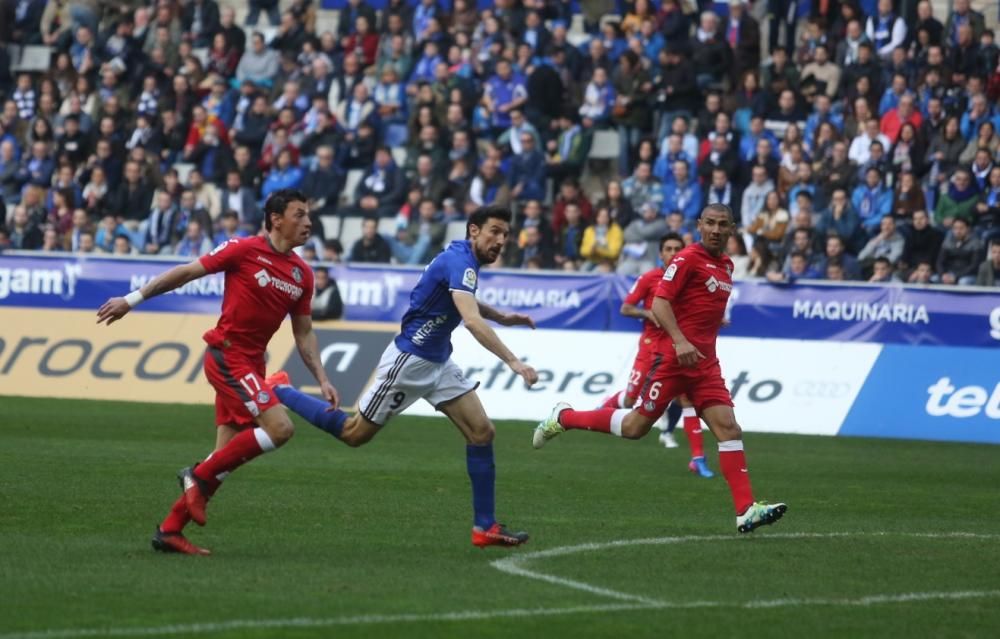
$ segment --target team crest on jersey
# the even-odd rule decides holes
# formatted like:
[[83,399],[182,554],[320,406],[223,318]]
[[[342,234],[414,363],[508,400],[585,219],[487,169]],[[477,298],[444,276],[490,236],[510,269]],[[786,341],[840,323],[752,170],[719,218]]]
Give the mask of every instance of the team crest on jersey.
[[268,392],[262,390],[257,393],[256,400],[258,404],[267,404],[270,400],[270,396]]
[[292,276],[296,283],[302,283],[303,274],[300,268],[295,265],[292,269]]
[[476,287],[477,279],[477,275],[474,269],[468,267],[464,272],[462,282],[464,286],[471,289]]
[[665,272],[663,279],[667,281],[672,281],[674,278],[678,269],[677,264],[671,263]]

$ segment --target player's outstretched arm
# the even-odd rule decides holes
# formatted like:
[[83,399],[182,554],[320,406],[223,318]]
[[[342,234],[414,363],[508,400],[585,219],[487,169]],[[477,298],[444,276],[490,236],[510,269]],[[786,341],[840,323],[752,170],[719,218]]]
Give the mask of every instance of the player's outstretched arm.
[[478,308],[481,317],[487,320],[492,321],[503,326],[513,326],[522,325],[535,329],[536,327],[534,320],[529,315],[514,313],[503,313],[477,300]]
[[175,289],[189,282],[205,275],[207,271],[200,261],[196,260],[189,263],[176,266],[155,277],[141,288],[122,297],[111,298],[102,305],[97,313],[97,324],[105,322],[109,325],[122,318],[134,307],[143,301]]
[[705,357],[699,350],[690,343],[680,329],[670,303],[666,298],[656,297],[651,309],[657,322],[670,336],[674,343],[675,350],[679,363],[683,366],[689,367],[694,366],[697,362]]
[[298,352],[304,363],[319,384],[323,396],[331,405],[330,410],[337,408],[339,404],[339,393],[329,380],[326,374],[318,348],[318,340],[312,326],[312,319],[310,315],[293,315],[291,319],[292,329]]
[[[454,290],[452,296],[455,304],[467,328],[481,345],[494,354],[525,380],[526,384],[530,386],[537,382],[538,376],[534,369],[521,361],[509,350],[486,321],[480,311],[480,305],[473,294],[469,292]],[[498,313],[493,309],[489,309],[493,312]]]

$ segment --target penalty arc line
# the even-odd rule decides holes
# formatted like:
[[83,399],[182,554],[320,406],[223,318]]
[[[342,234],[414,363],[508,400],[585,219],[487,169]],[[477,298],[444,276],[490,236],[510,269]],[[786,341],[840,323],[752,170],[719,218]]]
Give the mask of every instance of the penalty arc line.
[[[547,608],[521,608],[501,610],[474,610],[424,614],[362,615],[322,618],[299,617],[295,618],[250,619],[144,627],[78,628],[54,629],[0,634],[0,639],[83,639],[94,637],[166,636],[185,634],[204,634],[246,629],[290,629],[439,622],[455,622],[507,618],[523,618],[607,612],[641,611],[666,609],[725,608],[752,609],[807,606],[865,606],[938,600],[958,600],[1000,598],[1000,590],[935,592],[919,592],[871,595],[857,598],[788,598],[742,602],[730,601],[698,601],[676,602],[654,600],[524,568],[521,563],[533,560],[622,547],[713,541],[732,541],[739,538],[721,535],[707,536],[685,536],[624,540],[559,547],[492,561],[491,566],[507,574],[539,580],[596,595],[620,600],[616,603]],[[967,533],[936,533],[841,532],[837,533],[773,533],[762,539],[798,539],[873,536],[896,536],[937,539],[999,539],[1000,535]]]

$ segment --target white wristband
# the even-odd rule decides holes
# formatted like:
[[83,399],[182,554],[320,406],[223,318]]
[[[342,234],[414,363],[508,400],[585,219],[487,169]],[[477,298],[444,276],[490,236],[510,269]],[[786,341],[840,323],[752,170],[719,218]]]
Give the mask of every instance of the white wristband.
[[140,290],[136,290],[124,296],[124,299],[131,309],[139,304],[145,299]]

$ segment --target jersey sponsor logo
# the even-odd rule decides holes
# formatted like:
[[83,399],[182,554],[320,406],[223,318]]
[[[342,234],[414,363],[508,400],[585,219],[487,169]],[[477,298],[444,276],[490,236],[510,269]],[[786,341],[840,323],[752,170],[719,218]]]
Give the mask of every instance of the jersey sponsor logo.
[[301,283],[303,278],[303,274],[300,268],[296,266],[293,266],[292,271],[292,276],[296,283]]
[[664,273],[663,279],[666,281],[672,281],[677,273],[678,267],[677,263],[671,263],[668,267]]
[[423,345],[427,338],[431,336],[435,330],[447,322],[449,316],[445,314],[434,317],[427,321],[416,331],[410,341],[419,346]]
[[214,256],[223,251],[226,247],[230,245],[234,245],[238,243],[238,238],[232,238],[220,244],[213,249],[209,254],[210,256]]
[[77,279],[81,277],[82,267],[78,264],[65,263],[62,270],[54,269],[28,268],[0,268],[0,300],[15,294],[57,295],[66,300],[74,298]]
[[730,283],[718,280],[715,276],[710,276],[705,283],[706,287],[710,293],[714,293],[720,290],[727,292],[731,292],[734,286]]
[[462,280],[462,284],[466,287],[472,289],[476,288],[477,278],[477,274],[473,268],[467,268],[464,272]]
[[302,288],[293,284],[272,276],[266,270],[262,269],[254,274],[259,286],[263,288],[269,286],[287,294],[294,299],[298,299],[302,296],[303,292]]

